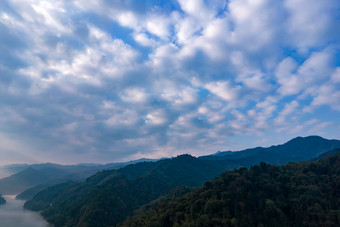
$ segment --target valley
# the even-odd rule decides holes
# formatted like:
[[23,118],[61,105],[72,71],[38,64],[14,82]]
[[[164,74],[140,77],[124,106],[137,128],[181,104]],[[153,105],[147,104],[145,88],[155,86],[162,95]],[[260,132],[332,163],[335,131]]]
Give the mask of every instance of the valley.
[[[138,162],[121,167],[101,170],[89,177],[75,180],[69,177],[61,177],[57,180],[52,180],[47,184],[41,184],[37,181],[32,187],[22,191],[17,197],[28,201],[22,204],[26,210],[41,212],[42,217],[55,226],[146,226],[137,224],[146,221],[146,215],[151,215],[157,209],[163,209],[158,207],[168,206],[167,203],[171,203],[181,199],[181,196],[189,196],[199,190],[204,190],[209,185],[213,184],[220,175],[238,174],[260,168],[265,168],[277,171],[287,167],[281,165],[290,162],[318,160],[340,152],[340,140],[329,140],[316,136],[294,138],[285,144],[262,148],[256,148],[235,152],[221,152],[207,156],[195,157],[186,154],[167,159]],[[21,182],[21,175],[26,177],[32,174],[38,176],[39,168],[34,170],[34,166],[30,166],[25,169],[6,178],[0,180],[0,188],[7,190],[11,187],[17,187]],[[60,175],[60,169],[65,171],[65,166],[61,167],[54,164],[38,165],[44,172],[46,177],[41,179],[54,179],[50,176],[66,176]],[[250,183],[247,187],[241,184],[237,190],[244,190],[249,186],[257,188],[263,193],[265,189]],[[81,167],[82,172],[76,172],[73,167],[66,167],[82,177],[85,166]],[[155,226],[167,226],[161,216]],[[239,219],[238,215],[222,222],[232,226],[233,218]],[[199,212],[197,217],[207,217],[211,222],[209,214]],[[188,221],[188,223],[201,223],[201,219]],[[210,199],[199,195],[195,195],[195,199]],[[263,207],[265,200],[260,200],[258,206]],[[289,166],[297,171],[302,168]],[[182,216],[178,221],[187,222]],[[273,198],[264,196],[264,198],[277,201]],[[218,189],[229,191],[227,184],[225,189]],[[175,225],[174,221],[169,227]],[[248,182],[254,182],[250,178]],[[217,203],[224,203],[223,200]],[[289,222],[288,218],[285,223]]]

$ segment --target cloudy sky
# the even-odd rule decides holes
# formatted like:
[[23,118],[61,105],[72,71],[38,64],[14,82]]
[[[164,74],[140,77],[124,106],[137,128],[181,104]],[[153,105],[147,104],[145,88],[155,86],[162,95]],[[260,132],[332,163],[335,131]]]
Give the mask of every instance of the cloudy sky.
[[190,0],[78,0],[0,0],[0,164],[26,162],[30,163],[51,161],[61,163],[96,162],[104,163],[129,160],[143,157],[156,158],[173,156],[184,153],[199,155],[213,153],[219,150],[232,150],[283,143],[296,136],[318,135],[340,140],[340,0]]

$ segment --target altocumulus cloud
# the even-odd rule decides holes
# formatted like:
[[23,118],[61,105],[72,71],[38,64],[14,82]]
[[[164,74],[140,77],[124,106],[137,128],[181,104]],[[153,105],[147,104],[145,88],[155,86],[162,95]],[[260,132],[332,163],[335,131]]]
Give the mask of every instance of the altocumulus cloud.
[[108,162],[147,157],[155,158],[186,153],[197,155],[214,152],[218,150],[237,149],[258,145],[266,145],[282,142],[296,135],[318,134],[326,137],[339,139],[340,121],[340,22],[339,18],[340,2],[331,0],[235,0],[121,1],[89,1],[1,0],[0,5],[0,157],[1,163],[50,161],[67,163],[86,162]]

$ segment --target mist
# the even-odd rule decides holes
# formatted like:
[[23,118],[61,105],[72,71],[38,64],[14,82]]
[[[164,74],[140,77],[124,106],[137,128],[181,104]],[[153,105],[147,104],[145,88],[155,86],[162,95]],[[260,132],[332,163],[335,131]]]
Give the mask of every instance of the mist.
[[0,179],[5,178],[13,174],[12,172],[5,170],[0,169]]
[[0,227],[9,227],[13,226],[20,227],[52,227],[38,214],[40,213],[30,211],[23,208],[24,201],[15,199],[15,196],[11,195],[5,195],[3,196],[6,200],[6,204],[0,206]]

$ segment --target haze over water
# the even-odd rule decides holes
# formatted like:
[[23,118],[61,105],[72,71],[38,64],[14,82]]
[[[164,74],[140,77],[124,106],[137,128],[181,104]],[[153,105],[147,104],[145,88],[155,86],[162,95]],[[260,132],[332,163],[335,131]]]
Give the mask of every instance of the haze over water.
[[6,200],[6,204],[0,206],[0,227],[47,227],[51,226],[38,214],[40,213],[30,211],[23,208],[24,201],[15,199],[15,196],[11,195],[3,195]]

